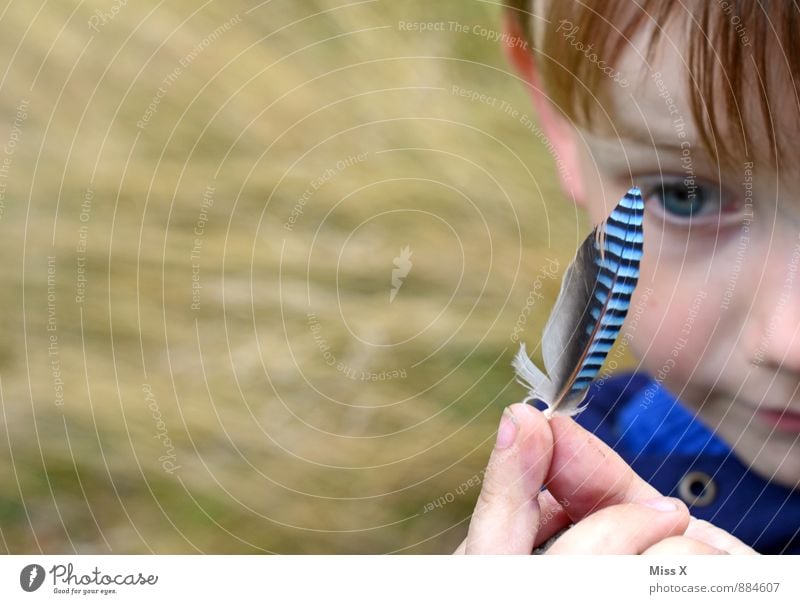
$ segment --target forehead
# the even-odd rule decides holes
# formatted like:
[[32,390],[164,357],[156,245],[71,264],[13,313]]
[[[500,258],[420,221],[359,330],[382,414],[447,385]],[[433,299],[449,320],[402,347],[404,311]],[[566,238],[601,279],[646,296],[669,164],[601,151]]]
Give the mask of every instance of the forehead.
[[696,33],[679,17],[665,25],[655,44],[651,44],[655,27],[652,23],[641,28],[627,41],[615,65],[629,86],[623,87],[610,79],[602,83],[604,93],[598,107],[605,116],[608,128],[602,128],[604,136],[618,138],[628,147],[647,148],[654,152],[685,153],[689,149],[694,160],[706,167],[729,168],[751,161],[761,168],[780,168],[781,176],[800,180],[800,163],[796,159],[796,142],[800,136],[800,102],[787,65],[780,65],[782,51],[777,43],[768,44],[766,52],[776,55],[768,71],[759,70],[755,61],[748,58],[743,64],[730,66],[714,53],[702,48],[694,53],[689,48],[698,42]]
[[[687,127],[694,134],[695,130],[686,75],[687,65],[679,50],[682,40],[667,36],[662,36],[658,45],[654,47],[651,60],[647,60],[652,31],[643,30],[637,34],[623,52],[619,61],[619,69],[631,84],[627,94],[612,94],[612,111],[623,134],[646,134],[646,139],[653,138],[664,141],[687,136]],[[676,31],[675,36],[682,36],[681,31]]]
[[653,30],[642,30],[629,40],[615,64],[627,87],[610,80],[601,82],[602,94],[597,96],[592,122],[581,128],[581,133],[592,150],[599,167],[610,166],[618,170],[628,166],[633,174],[640,168],[650,169],[668,160],[667,154],[679,156],[683,149],[689,149],[692,155],[703,154],[695,160],[709,163],[700,143],[700,138],[693,114],[686,77],[687,67],[679,50],[682,40],[664,34],[653,53],[649,53]]

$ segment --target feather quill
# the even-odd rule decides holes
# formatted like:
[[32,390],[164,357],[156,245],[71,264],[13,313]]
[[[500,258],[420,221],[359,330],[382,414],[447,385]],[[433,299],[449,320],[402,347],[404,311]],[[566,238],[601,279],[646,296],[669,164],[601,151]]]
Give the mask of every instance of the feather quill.
[[553,414],[574,415],[586,407],[580,406],[586,396],[590,383],[596,376],[618,336],[630,305],[631,298],[639,277],[639,266],[643,251],[643,219],[644,203],[639,188],[631,188],[604,222],[599,224],[585,240],[565,273],[557,301],[544,329],[542,341],[544,372],[532,362],[523,342],[513,362],[518,381],[529,389],[525,402],[537,399],[546,404],[545,415],[549,417]]

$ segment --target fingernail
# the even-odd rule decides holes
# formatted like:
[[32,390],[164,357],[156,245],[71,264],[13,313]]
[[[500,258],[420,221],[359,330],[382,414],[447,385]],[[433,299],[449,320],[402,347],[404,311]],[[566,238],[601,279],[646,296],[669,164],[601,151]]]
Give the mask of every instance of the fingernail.
[[497,434],[496,448],[501,449],[507,448],[512,445],[517,435],[519,427],[518,421],[509,408],[506,408],[503,413],[501,419]]
[[667,512],[675,512],[678,508],[676,503],[672,498],[659,497],[640,502],[641,504],[658,511]]

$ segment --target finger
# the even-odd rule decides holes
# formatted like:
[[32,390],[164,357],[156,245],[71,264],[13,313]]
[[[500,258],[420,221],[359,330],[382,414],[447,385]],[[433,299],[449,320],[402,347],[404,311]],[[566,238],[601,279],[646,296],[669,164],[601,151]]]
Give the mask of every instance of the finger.
[[538,495],[551,462],[552,438],[549,423],[539,411],[527,404],[520,403],[511,406],[504,411],[498,431],[497,441],[485,473],[482,487],[469,528],[465,549],[466,554],[478,553],[483,554],[508,553],[531,554],[540,514]]
[[720,528],[713,525],[706,521],[693,518],[683,536],[703,542],[714,548],[730,554],[741,555],[757,555],[757,552],[732,535]]
[[[578,522],[596,510],[609,506],[629,502],[635,502],[659,496],[658,491],[637,475],[623,459],[606,444],[580,426],[570,418],[555,416],[550,421],[554,442],[551,468],[547,480],[548,489],[560,502],[573,521]],[[725,531],[706,522],[692,518],[687,529],[686,536],[727,552],[739,554],[752,554],[756,552]]]
[[554,444],[550,472],[546,480],[548,489],[559,502],[570,504],[565,508],[572,520],[577,522],[600,508],[619,504],[645,500],[661,496],[658,491],[638,476],[620,456],[598,438],[587,431],[570,418],[554,416],[550,421]]
[[536,536],[534,542],[534,548],[538,547],[554,536],[558,532],[570,525],[572,521],[565,509],[548,490],[544,490],[539,493],[538,499],[540,510],[538,526]]
[[646,549],[643,553],[647,555],[672,554],[713,555],[724,555],[728,552],[716,548],[704,542],[681,535],[669,537],[661,541]]
[[548,549],[547,554],[638,554],[668,537],[682,535],[688,525],[690,518],[687,507],[677,499],[660,497],[638,503],[625,503],[604,508],[590,515],[570,529]]
[[[539,520],[533,546],[534,549],[538,547],[550,539],[557,533],[570,525],[572,521],[564,508],[546,488],[538,494],[538,501],[540,509]],[[453,553],[453,555],[462,555],[466,553],[466,544],[467,540],[465,537]]]

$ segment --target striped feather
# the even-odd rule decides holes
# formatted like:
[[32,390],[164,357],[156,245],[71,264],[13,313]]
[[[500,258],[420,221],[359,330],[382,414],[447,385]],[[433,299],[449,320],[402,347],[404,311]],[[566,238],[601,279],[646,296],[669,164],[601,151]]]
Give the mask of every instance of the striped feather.
[[546,373],[538,368],[528,356],[523,342],[513,362],[518,381],[529,389],[526,401],[537,399],[547,404],[546,415],[558,414],[573,415],[579,412],[591,381],[597,376],[606,357],[618,336],[629,308],[631,299],[639,277],[639,266],[643,251],[643,218],[644,204],[639,188],[631,188],[606,220],[597,226],[582,244],[565,274],[557,301],[545,327],[542,340],[542,352]]

